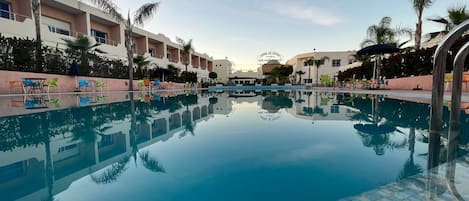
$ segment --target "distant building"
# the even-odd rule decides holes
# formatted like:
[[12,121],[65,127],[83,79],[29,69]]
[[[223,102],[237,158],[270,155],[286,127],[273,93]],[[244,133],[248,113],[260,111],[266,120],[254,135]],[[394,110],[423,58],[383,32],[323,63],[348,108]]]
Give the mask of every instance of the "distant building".
[[231,74],[233,65],[232,62],[227,59],[222,59],[218,60],[214,60],[213,63],[213,72],[217,73],[217,82],[220,82],[226,84],[228,83],[230,75]]
[[262,70],[262,74],[265,75],[269,75],[274,68],[280,67],[284,66],[277,60],[272,60],[268,61],[265,65],[264,63],[261,68]]
[[[296,72],[302,71],[306,74],[301,75],[301,83],[304,84],[306,79],[311,78],[313,83],[319,83],[316,79],[316,66],[309,66],[304,62],[310,58],[319,59],[326,56],[330,59],[325,61],[324,65],[320,66],[318,76],[323,75],[327,75],[334,78],[340,70],[347,69],[360,66],[362,64],[356,61],[353,56],[357,52],[353,51],[343,51],[341,52],[312,52],[300,54],[288,60],[286,64],[288,65],[292,65],[294,70],[292,75],[296,76]],[[299,76],[294,79],[298,80]],[[309,72],[311,73],[309,76]]]
[[262,72],[256,71],[236,71],[230,75],[229,82],[231,84],[235,84],[233,85],[240,84],[251,85],[256,83],[256,80],[260,79],[264,79],[263,78]]

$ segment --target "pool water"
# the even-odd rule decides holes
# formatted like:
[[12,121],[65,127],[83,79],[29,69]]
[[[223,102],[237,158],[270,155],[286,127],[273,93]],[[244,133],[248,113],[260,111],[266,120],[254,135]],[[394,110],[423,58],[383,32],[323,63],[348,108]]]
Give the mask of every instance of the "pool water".
[[[41,108],[36,110],[29,107],[4,109],[0,118],[0,197],[4,200],[62,200],[66,201],[115,200],[272,200],[336,200],[362,193],[425,171],[427,167],[429,106],[424,103],[411,102],[374,95],[356,95],[327,92],[274,92],[188,93],[171,96],[156,94],[123,94],[120,99],[114,95],[91,95],[84,97],[73,95],[65,95],[55,98],[46,97]],[[462,111],[462,131],[461,144],[468,144],[469,116]],[[449,113],[446,108],[443,115],[448,119]],[[465,150],[461,149],[459,154],[465,154]],[[84,98],[90,99],[83,103]]]

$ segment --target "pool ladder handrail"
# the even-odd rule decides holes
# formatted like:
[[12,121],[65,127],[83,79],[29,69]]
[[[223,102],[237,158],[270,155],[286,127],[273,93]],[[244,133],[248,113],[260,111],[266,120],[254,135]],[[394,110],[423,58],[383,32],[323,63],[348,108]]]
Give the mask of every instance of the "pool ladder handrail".
[[[457,26],[444,37],[438,46],[435,52],[434,57],[433,77],[432,90],[431,112],[430,129],[430,133],[440,134],[442,130],[442,115],[443,107],[444,85],[444,80],[446,67],[446,63],[449,51],[452,46],[460,36],[462,36],[469,28],[469,20],[464,21],[464,22]],[[461,71],[462,66],[455,66],[455,71],[457,70],[459,72],[454,72],[453,76],[458,77],[462,76],[462,69]],[[459,81],[462,86],[461,80],[453,79],[453,84],[459,84],[455,82]],[[461,91],[459,91],[459,94],[455,94],[461,96]],[[453,90],[453,93],[458,92],[457,90]]]
[[[466,20],[451,31],[443,38],[436,50],[434,56],[433,79],[432,94],[430,128],[429,129],[430,135],[440,135],[442,131],[442,118],[444,94],[444,81],[447,59],[450,49],[459,37],[463,36],[465,32],[469,30],[469,20]],[[454,145],[454,141],[457,141],[458,137],[460,134],[460,107],[462,95],[462,84],[465,60],[469,54],[469,41],[457,52],[453,64],[453,76],[451,102],[450,125],[448,136],[449,145]],[[447,156],[448,168],[446,184],[449,191],[454,198],[461,200],[461,196],[454,185],[454,177],[455,173],[453,169],[455,164],[450,161],[455,160],[456,148],[447,147],[449,148]],[[429,149],[428,168],[431,168],[438,164],[429,164],[433,160]],[[433,154],[439,155],[438,152]]]

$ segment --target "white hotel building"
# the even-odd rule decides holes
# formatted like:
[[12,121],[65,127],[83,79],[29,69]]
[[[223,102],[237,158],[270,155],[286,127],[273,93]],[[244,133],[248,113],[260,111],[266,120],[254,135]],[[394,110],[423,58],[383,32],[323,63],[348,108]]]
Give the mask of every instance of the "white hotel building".
[[[320,59],[327,56],[330,60],[325,60],[324,65],[320,66],[318,73],[320,78],[321,75],[328,75],[331,79],[335,77],[339,71],[343,71],[350,68],[356,67],[361,65],[361,63],[356,61],[353,56],[357,52],[353,51],[338,51],[336,52],[312,52],[300,54],[288,60],[286,64],[288,65],[292,65],[294,70],[293,75],[297,72],[302,71],[306,74],[301,75],[301,83],[305,84],[305,80],[309,78],[312,79],[312,83],[319,83],[316,79],[316,66],[309,66],[304,62],[310,58]],[[310,71],[311,75],[308,75]]]
[[[124,25],[119,23],[107,15],[102,11],[94,7],[76,0],[41,0],[41,33],[44,44],[54,47],[58,44],[60,48],[65,48],[63,38],[73,39],[79,36],[87,36],[91,39],[102,44],[99,48],[106,52],[108,57],[125,60],[126,56]],[[170,64],[182,70],[185,69],[185,65],[180,61],[189,59],[190,63],[187,70],[198,73],[199,80],[204,81],[208,79],[208,74],[212,71],[213,65],[213,58],[204,53],[195,52],[190,55],[185,55],[182,51],[182,46],[172,41],[163,34],[155,34],[136,27],[134,28],[133,49],[135,55],[143,55],[149,58],[151,63],[163,68],[167,68]],[[0,0],[0,34],[9,37],[22,37],[35,38],[35,30],[34,21],[31,8],[31,0]]]

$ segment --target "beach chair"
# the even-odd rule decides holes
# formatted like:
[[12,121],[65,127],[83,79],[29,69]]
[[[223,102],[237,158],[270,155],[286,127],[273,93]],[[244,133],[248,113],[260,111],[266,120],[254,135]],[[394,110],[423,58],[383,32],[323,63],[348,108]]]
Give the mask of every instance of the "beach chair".
[[9,81],[9,93],[11,93],[11,90],[15,88],[19,88],[24,91],[22,92],[25,93],[23,85],[24,84],[20,81]]
[[36,86],[37,88],[37,83],[29,79],[22,78],[23,89],[24,93],[26,93],[31,92]]
[[59,85],[58,84],[58,78],[54,78],[51,80],[47,81],[46,85],[47,87],[47,93],[51,92],[50,91],[51,86],[52,88],[56,88],[58,90]]
[[80,88],[85,88],[85,92],[87,88],[92,87],[91,83],[84,79],[80,79],[78,82],[79,88],[82,89]]
[[152,82],[152,87],[154,87],[156,89],[160,89],[161,85],[161,84],[160,80],[156,80]]
[[103,88],[107,86],[105,82],[101,80],[97,80],[96,83],[96,87],[100,88],[100,91],[103,92]]
[[320,81],[323,86],[324,84],[324,87],[331,86],[332,84],[332,78],[331,80],[330,76],[326,75],[321,75],[320,77]]

